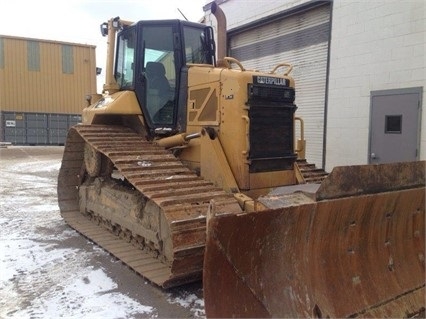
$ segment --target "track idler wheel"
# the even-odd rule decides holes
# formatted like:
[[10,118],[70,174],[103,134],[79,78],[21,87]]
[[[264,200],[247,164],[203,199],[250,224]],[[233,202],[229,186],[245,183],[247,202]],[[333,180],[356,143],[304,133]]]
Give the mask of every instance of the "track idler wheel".
[[84,149],[84,162],[86,171],[90,177],[107,176],[111,175],[114,166],[110,159],[109,159],[104,155],[91,146],[90,144],[86,143]]

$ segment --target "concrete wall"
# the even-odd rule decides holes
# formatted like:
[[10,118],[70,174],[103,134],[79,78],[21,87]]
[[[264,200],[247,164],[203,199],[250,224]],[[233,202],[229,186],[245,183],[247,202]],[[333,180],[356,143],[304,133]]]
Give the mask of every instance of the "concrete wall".
[[[333,6],[330,64],[329,78],[326,155],[326,168],[329,172],[336,165],[363,164],[368,163],[370,95],[371,91],[416,87],[423,87],[423,106],[425,105],[426,73],[425,63],[426,33],[426,2],[422,0],[399,1],[389,0],[361,1],[335,0]],[[421,126],[420,159],[426,159],[426,112],[423,107]]]

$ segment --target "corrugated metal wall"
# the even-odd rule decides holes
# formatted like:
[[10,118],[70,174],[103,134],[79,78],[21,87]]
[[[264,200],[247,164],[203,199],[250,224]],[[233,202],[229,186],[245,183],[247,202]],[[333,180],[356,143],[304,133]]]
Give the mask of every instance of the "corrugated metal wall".
[[[309,162],[322,166],[326,80],[328,47],[330,24],[330,3],[302,11],[298,13],[293,12],[290,16],[284,16],[280,19],[264,23],[246,30],[242,26],[237,33],[229,32],[230,55],[241,61],[246,69],[256,69],[269,72],[279,63],[284,62],[291,63],[294,67],[292,74],[296,82],[296,101],[298,108],[296,114],[305,120],[305,138],[307,142],[307,150],[306,155]],[[284,72],[284,67],[277,72]]]
[[63,114],[41,113],[7,112],[2,111],[0,114],[0,141],[7,142],[19,145],[64,145],[69,127],[81,122],[81,115],[77,114]]
[[80,114],[85,105],[85,95],[96,92],[96,73],[95,46],[42,40],[12,37],[0,35],[0,110],[15,112],[33,112],[63,114]]

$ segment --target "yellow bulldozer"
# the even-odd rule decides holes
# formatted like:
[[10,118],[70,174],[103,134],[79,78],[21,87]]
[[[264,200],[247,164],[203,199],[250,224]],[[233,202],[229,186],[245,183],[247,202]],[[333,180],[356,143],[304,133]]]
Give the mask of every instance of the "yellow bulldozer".
[[236,59],[226,56],[226,29],[224,13],[212,2],[212,11],[218,20],[218,39],[216,48],[213,29],[203,24],[174,20],[128,22],[116,17],[101,25],[101,34],[108,37],[106,80],[102,94],[91,95],[82,114],[82,123],[69,129],[58,179],[58,200],[61,214],[68,224],[118,258],[134,270],[157,285],[168,288],[203,279],[205,305],[207,317],[324,317],[379,316],[408,317],[422,313],[425,305],[425,162],[337,167],[327,176],[322,173],[316,183],[308,183],[301,164],[304,157],[303,121],[295,115],[295,85],[289,64],[279,62],[271,72],[248,70]]

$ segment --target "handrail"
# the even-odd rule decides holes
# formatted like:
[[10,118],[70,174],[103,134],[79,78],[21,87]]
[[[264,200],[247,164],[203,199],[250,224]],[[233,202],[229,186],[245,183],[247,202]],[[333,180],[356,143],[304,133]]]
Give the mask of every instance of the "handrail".
[[281,67],[285,67],[289,68],[284,72],[285,77],[286,76],[292,71],[293,67],[291,64],[287,63],[281,63],[277,65],[270,73],[271,74],[275,74],[276,70]]
[[237,59],[230,57],[224,57],[222,60],[227,68],[230,69],[231,69],[231,63],[235,63],[236,64],[240,67],[241,71],[245,71],[246,70],[243,66]]
[[[303,141],[304,141],[304,123],[303,119],[299,117],[295,117],[294,120],[300,122],[300,140]],[[299,153],[304,151],[304,143],[300,143],[300,149],[296,148],[295,151]]]

